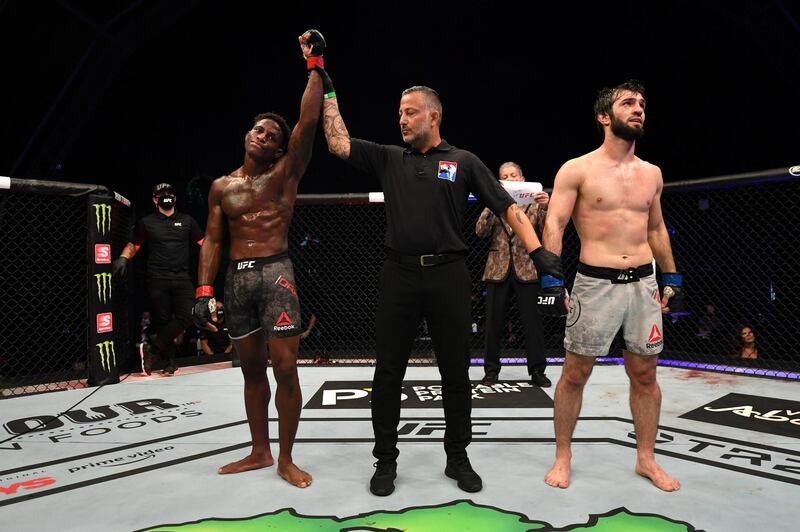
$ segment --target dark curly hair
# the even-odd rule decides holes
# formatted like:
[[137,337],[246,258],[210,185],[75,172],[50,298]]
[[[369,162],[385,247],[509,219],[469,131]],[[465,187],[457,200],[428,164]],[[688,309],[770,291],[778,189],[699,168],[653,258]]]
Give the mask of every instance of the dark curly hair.
[[253,125],[264,119],[268,119],[277,123],[282,133],[281,148],[286,152],[288,147],[288,143],[291,133],[291,129],[285,118],[275,113],[269,112],[265,113],[260,113],[254,117]]

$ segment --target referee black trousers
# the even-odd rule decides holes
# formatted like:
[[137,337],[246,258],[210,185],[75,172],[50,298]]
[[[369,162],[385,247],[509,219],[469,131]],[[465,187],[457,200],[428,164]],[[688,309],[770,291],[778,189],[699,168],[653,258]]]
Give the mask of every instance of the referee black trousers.
[[471,441],[471,387],[469,379],[469,344],[471,320],[470,276],[463,258],[449,263],[428,267],[402,265],[390,260],[384,262],[379,278],[379,297],[376,319],[377,359],[372,392],[372,420],[375,439],[373,454],[380,461],[395,461],[400,453],[397,446],[401,401],[401,389],[412,346],[422,319],[425,317],[433,344],[442,384],[443,405],[446,424],[444,445],[448,460],[466,457],[466,448]]
[[534,368],[543,372],[546,366],[542,320],[537,308],[537,298],[539,291],[539,283],[520,283],[510,271],[508,277],[500,283],[487,282],[486,346],[484,367],[485,375],[497,377],[501,369],[500,358],[501,339],[506,323],[506,317],[512,290],[516,295],[517,302],[523,326],[527,356],[528,373],[532,375]]

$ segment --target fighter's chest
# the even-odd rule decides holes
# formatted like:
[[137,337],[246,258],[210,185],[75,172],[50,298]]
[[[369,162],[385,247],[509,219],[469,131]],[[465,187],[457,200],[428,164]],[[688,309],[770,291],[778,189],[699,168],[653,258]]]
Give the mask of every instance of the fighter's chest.
[[221,203],[223,210],[228,217],[233,218],[249,213],[261,211],[271,206],[276,207],[282,203],[282,191],[272,180],[266,179],[261,181],[235,180],[226,187]]
[[652,203],[656,190],[656,186],[653,178],[640,171],[617,169],[600,172],[585,180],[581,189],[581,195],[584,202],[593,208],[602,210],[624,208],[639,211],[647,211]]

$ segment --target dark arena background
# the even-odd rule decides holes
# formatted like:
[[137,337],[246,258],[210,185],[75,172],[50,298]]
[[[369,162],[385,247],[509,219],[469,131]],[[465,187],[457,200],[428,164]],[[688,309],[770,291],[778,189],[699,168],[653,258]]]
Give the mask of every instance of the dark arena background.
[[[657,515],[676,530],[794,530],[791,506],[800,485],[800,372],[797,237],[800,219],[800,4],[794,0],[565,2],[521,5],[494,3],[155,1],[0,0],[0,67],[3,73],[0,131],[0,382],[0,506],[7,506],[12,529],[165,530],[207,519],[240,520],[332,515],[331,529],[362,526],[373,512],[428,512],[419,528],[387,518],[386,530],[544,530],[619,518],[637,531],[642,516]],[[634,78],[646,85],[646,135],[636,144],[636,155],[661,167],[665,184],[661,202],[678,269],[685,277],[687,309],[664,316],[664,348],[658,367],[664,395],[657,453],[679,470],[685,488],[667,502],[643,484],[612,494],[634,461],[626,454],[621,468],[576,478],[576,490],[550,490],[534,503],[553,453],[552,389],[531,391],[530,402],[482,404],[486,396],[474,390],[473,417],[497,428],[473,429],[482,473],[505,470],[503,445],[524,464],[525,478],[504,480],[514,495],[487,490],[468,500],[456,489],[440,494],[442,404],[404,407],[401,449],[436,473],[408,481],[398,499],[376,500],[365,487],[371,472],[369,403],[341,407],[335,399],[367,397],[374,364],[377,278],[384,255],[385,214],[378,181],[330,155],[319,127],[310,164],[302,181],[288,238],[305,324],[314,316],[317,326],[300,344],[299,369],[304,401],[297,445],[305,463],[332,453],[357,466],[344,481],[353,501],[338,507],[339,488],[319,482],[308,500],[284,483],[252,476],[245,482],[279,496],[275,501],[231,502],[232,484],[213,473],[222,453],[242,453],[249,444],[241,398],[242,378],[228,355],[203,355],[194,326],[182,336],[176,379],[142,375],[142,341],[147,338],[146,246],[135,256],[126,279],[111,278],[111,264],[129,240],[134,221],[154,210],[150,194],[155,183],[170,182],[177,190],[177,208],[205,226],[211,181],[241,166],[243,138],[256,114],[273,110],[295,124],[307,75],[296,36],[317,27],[327,38],[325,58],[351,136],[399,146],[398,101],[403,88],[428,84],[440,93],[443,103],[442,137],[476,154],[494,173],[505,160],[520,163],[525,177],[550,191],[561,164],[600,146],[591,108],[599,89]],[[619,336],[589,383],[574,452],[614,467],[620,453],[631,453],[632,430]],[[481,279],[491,239],[477,238],[474,225],[484,205],[471,200],[464,222],[472,284],[471,378],[476,386],[483,374],[487,285]],[[46,508],[73,495],[89,502],[110,486],[135,508],[130,495],[164,480],[174,497],[148,495],[155,517],[127,511],[69,509],[61,522]],[[407,382],[420,401],[437,391],[436,355],[423,320],[413,346]],[[516,301],[512,300],[503,337],[503,380],[520,389],[526,378],[524,336]],[[549,375],[556,384],[563,361],[564,318],[544,320]],[[103,471],[104,453],[153,454],[147,465]],[[563,258],[570,289],[580,247],[571,223],[565,234]],[[743,326],[756,332],[759,358],[746,360],[735,355]],[[713,507],[730,503],[729,485],[753,498],[724,518]],[[437,524],[436,508],[461,513],[472,527]],[[210,483],[217,496],[179,493],[177,487]],[[225,244],[215,292],[224,301]],[[509,516],[520,517],[520,529],[496,524]],[[193,245],[190,271],[196,285],[198,249]],[[182,418],[186,426],[179,431],[159,418]],[[274,407],[270,406],[271,436],[277,434]],[[489,510],[488,526],[472,515]],[[141,437],[125,428],[142,422]]]

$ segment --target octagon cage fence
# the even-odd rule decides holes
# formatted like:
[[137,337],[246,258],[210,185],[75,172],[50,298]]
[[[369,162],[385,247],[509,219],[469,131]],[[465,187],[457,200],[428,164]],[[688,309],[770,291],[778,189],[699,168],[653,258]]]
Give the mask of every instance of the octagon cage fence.
[[[661,202],[678,270],[683,273],[688,305],[684,312],[664,315],[664,347],[659,364],[791,379],[800,379],[796,334],[800,327],[794,228],[800,227],[800,212],[793,203],[800,194],[800,166],[722,177],[665,184]],[[88,309],[95,281],[87,282],[87,226],[95,222],[86,215],[86,189],[77,195],[74,187],[29,187],[23,192],[0,190],[0,280],[14,307],[0,326],[0,386],[4,396],[92,385],[90,357],[97,351],[88,331],[95,327],[93,310],[65,313],[64,309]],[[293,261],[305,328],[313,320],[314,326],[300,344],[299,365],[375,364],[374,329],[378,273],[384,258],[385,211],[380,194],[299,195],[289,233],[289,252]],[[140,270],[126,282],[114,284],[113,308],[118,373],[137,371],[140,365],[138,344],[143,292],[135,280],[144,278]],[[485,339],[486,285],[481,279],[491,239],[475,236],[475,224],[483,206],[470,200],[462,229],[470,249],[466,261],[472,276],[471,364],[482,365]],[[525,364],[524,338],[517,301],[511,298],[501,353],[504,364]],[[562,363],[565,319],[543,318],[545,345],[550,364]],[[134,218],[133,209],[115,200],[113,204],[112,256],[118,256]],[[409,364],[435,365],[435,353],[424,320],[419,326]],[[579,241],[571,222],[564,235],[563,260],[569,289],[578,263]],[[759,358],[739,357],[744,327],[754,330]],[[599,363],[620,364],[623,344],[618,335],[608,356],[598,359]],[[224,253],[215,287],[219,298],[224,300],[224,275],[228,253]],[[141,270],[142,261],[132,264]]]

